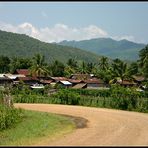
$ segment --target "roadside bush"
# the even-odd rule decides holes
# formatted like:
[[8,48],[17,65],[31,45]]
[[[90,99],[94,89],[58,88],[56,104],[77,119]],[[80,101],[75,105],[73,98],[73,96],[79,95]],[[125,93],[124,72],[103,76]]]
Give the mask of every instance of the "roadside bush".
[[77,93],[71,92],[70,90],[66,89],[61,89],[59,92],[53,95],[52,96],[52,97],[60,100],[61,104],[76,105],[80,104],[79,103],[80,95]]
[[10,108],[10,107],[4,105],[0,105],[0,131],[1,131],[3,130],[11,127],[17,123],[20,122],[23,116],[23,110],[21,109]]

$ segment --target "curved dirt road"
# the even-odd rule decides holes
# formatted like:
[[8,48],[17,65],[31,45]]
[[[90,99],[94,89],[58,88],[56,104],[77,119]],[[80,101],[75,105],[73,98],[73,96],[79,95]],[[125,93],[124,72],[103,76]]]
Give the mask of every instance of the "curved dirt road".
[[77,129],[73,132],[62,137],[55,141],[50,141],[46,143],[45,143],[41,145],[57,146],[148,146],[148,114],[144,113],[142,113],[123,111],[110,109],[106,109],[89,107],[75,106],[65,105],[43,104],[26,104],[21,103],[19,104],[15,104],[15,107],[20,107],[25,109],[42,111],[68,115],[82,117],[88,120],[87,125],[87,127],[83,128],[79,128]]

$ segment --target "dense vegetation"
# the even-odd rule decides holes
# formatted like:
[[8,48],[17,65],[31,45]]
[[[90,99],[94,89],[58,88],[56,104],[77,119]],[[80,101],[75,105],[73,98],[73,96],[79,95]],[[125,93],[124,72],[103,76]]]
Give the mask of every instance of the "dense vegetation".
[[98,39],[94,39],[79,41],[63,41],[57,44],[59,45],[63,45],[71,47],[76,47],[82,49],[86,51],[90,51],[96,53],[96,54],[106,56],[112,58],[112,59],[117,58],[124,60],[127,60],[134,61],[138,59],[138,53],[142,47],[143,49],[145,45],[144,44],[140,44],[128,41],[129,40],[123,40],[117,41],[110,38],[96,38]]
[[30,37],[26,35],[22,34],[11,33],[11,32],[0,31],[0,55],[11,57],[23,57],[27,58],[27,57],[31,58],[32,57],[36,54],[38,53],[45,56],[45,59],[47,63],[52,62],[57,59],[61,62],[66,62],[68,58],[74,58],[79,61],[79,60],[81,61],[82,60],[90,62],[97,62],[99,58],[100,57],[90,52],[86,52],[86,51],[75,48],[57,45],[58,44],[53,44],[42,42],[36,39]]
[[0,131],[4,130],[5,129],[11,128],[11,127],[16,125],[16,124],[22,120],[23,116],[23,110],[19,109],[16,109],[14,108],[12,103],[10,104],[8,100],[6,100],[10,98],[6,97],[5,92],[1,90],[0,91]]
[[53,76],[64,76],[68,77],[72,74],[76,73],[89,74],[93,73],[95,75],[101,78],[107,83],[114,83],[119,77],[122,81],[126,79],[127,80],[132,80],[134,75],[141,75],[146,77],[147,79],[148,75],[148,46],[147,46],[139,51],[139,59],[136,61],[129,64],[119,59],[115,59],[111,61],[106,57],[101,57],[98,61],[97,63],[87,62],[83,61],[79,62],[75,59],[71,58],[68,59],[64,65],[64,63],[59,61],[60,60],[56,60],[51,63],[47,63],[44,56],[40,54],[36,54],[31,58],[10,58],[6,56],[0,56],[0,73],[8,73],[8,72],[12,73],[17,69],[29,69],[30,71],[30,75],[43,76],[48,76],[46,75]]
[[13,93],[14,97],[14,101],[18,103],[42,103],[61,104],[73,105],[90,106],[97,107],[112,108],[117,109],[134,111],[143,112],[148,112],[148,91],[142,92],[138,92],[133,88],[125,88],[117,85],[113,86],[108,90],[98,90],[78,89],[59,89],[56,93],[49,96],[47,95],[46,91],[43,90],[35,91],[27,89],[22,89],[22,91],[14,91]]

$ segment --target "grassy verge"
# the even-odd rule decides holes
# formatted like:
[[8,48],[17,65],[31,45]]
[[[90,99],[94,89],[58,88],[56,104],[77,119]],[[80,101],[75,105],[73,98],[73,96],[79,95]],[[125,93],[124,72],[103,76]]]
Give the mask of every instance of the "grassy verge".
[[71,132],[75,127],[75,126],[74,122],[73,122],[67,118],[66,117],[54,114],[41,112],[33,111],[29,111],[25,110],[24,112],[24,116],[23,121],[16,125],[14,128],[8,129],[5,130],[0,132],[0,145],[14,146],[29,145],[36,145],[41,144],[48,141],[63,135],[64,134]]

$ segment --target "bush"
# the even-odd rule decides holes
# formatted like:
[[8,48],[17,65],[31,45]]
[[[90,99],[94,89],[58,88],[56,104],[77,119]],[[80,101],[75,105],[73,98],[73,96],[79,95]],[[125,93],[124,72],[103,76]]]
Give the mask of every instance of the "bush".
[[56,94],[52,95],[53,97],[60,100],[61,104],[76,105],[78,105],[78,102],[80,98],[80,95],[77,93],[71,92],[70,90],[66,89],[62,89]]
[[4,105],[0,105],[0,131],[4,130],[5,129],[9,128],[15,124],[21,121],[22,117],[23,117],[23,113],[22,109],[18,109],[12,108],[9,107]]

